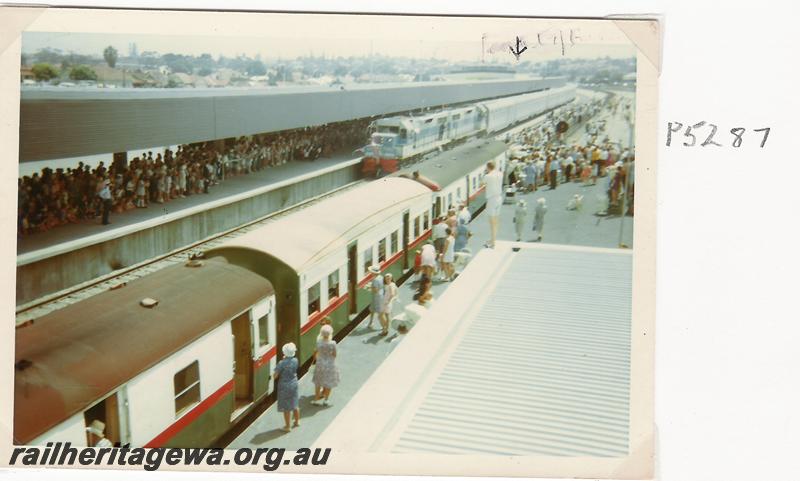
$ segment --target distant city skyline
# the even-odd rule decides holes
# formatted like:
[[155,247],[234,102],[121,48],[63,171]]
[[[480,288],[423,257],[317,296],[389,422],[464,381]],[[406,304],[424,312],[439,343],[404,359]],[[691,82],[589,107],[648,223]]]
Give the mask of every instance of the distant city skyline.
[[629,58],[635,56],[636,50],[631,44],[587,44],[575,33],[575,39],[570,40],[570,31],[552,34],[521,35],[529,48],[517,60],[504,44],[514,42],[516,36],[486,35],[482,46],[481,37],[455,40],[430,39],[398,43],[397,39],[377,38],[372,39],[356,38],[305,37],[301,38],[208,36],[188,35],[119,34],[64,32],[24,32],[22,39],[22,53],[29,55],[46,48],[58,49],[65,53],[102,56],[103,49],[110,45],[118,51],[120,56],[128,56],[133,43],[139,55],[152,50],[160,55],[171,53],[196,56],[207,53],[215,57],[260,56],[263,61],[290,60],[303,57],[367,57],[375,55],[424,59],[432,58],[452,62],[480,62],[483,57],[487,63],[499,63],[513,65],[527,61],[535,62],[564,58],[596,58],[608,56],[612,58]]

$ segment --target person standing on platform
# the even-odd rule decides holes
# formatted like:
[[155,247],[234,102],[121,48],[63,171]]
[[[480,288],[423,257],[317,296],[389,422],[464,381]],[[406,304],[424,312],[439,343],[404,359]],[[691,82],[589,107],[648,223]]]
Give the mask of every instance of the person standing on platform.
[[294,427],[299,427],[299,397],[297,372],[299,365],[298,361],[295,357],[296,351],[296,344],[289,342],[282,347],[282,351],[284,358],[278,362],[273,378],[277,384],[277,407],[278,411],[283,413],[285,425],[282,429],[285,433],[291,430],[290,422],[292,413],[294,416]]
[[392,274],[385,274],[383,279],[384,289],[384,295],[383,306],[380,317],[382,329],[381,336],[385,336],[388,335],[389,325],[392,315],[393,306],[398,297],[398,290],[397,285],[393,282],[393,278]]
[[447,236],[446,233],[447,226],[445,222],[445,219],[441,217],[433,218],[432,236],[434,245],[437,255],[441,255],[443,251],[444,241]]
[[468,224],[471,220],[471,214],[468,208],[466,203],[462,202],[460,205],[458,216],[458,223]]
[[456,252],[460,252],[467,247],[468,240],[471,235],[466,218],[459,215],[458,222],[456,229],[455,243],[454,248]]
[[485,247],[494,248],[496,239],[500,212],[502,204],[502,187],[503,175],[496,167],[495,162],[491,161],[487,163],[486,173],[484,180],[486,191],[486,211],[489,219],[490,231],[490,241],[485,244]]
[[454,232],[448,227],[446,231],[447,237],[446,236],[442,257],[442,262],[443,280],[448,281],[452,281],[455,271],[454,272],[455,252],[455,241]]
[[370,316],[367,328],[372,328],[373,320],[376,313],[379,317],[379,323],[380,321],[380,317],[383,309],[384,297],[384,286],[383,279],[380,275],[380,269],[378,265],[373,265],[368,268],[368,270],[374,277],[370,286],[370,290],[372,293],[372,300],[370,306]]
[[516,204],[514,216],[513,220],[515,225],[515,229],[517,234],[517,242],[521,241],[525,226],[528,211],[527,208],[527,203],[524,199],[520,199]]
[[553,158],[550,164],[549,180],[550,182],[550,190],[555,190],[559,182],[558,175],[559,170],[561,165],[560,158],[560,154],[556,154]]
[[532,192],[536,191],[537,187],[537,171],[536,166],[533,160],[528,160],[525,165],[524,169],[525,177],[525,182],[527,186],[527,191]]
[[543,232],[543,228],[545,215],[547,211],[546,200],[543,198],[539,198],[537,201],[537,205],[534,212],[534,222],[533,229],[536,234],[536,239],[534,240],[540,241],[542,240]]
[[102,186],[98,194],[102,202],[102,224],[106,225],[110,224],[109,217],[110,212],[112,205],[112,196],[110,186],[110,182],[106,177],[103,181]]
[[313,376],[313,381],[315,385],[315,399],[311,401],[311,405],[319,405],[330,406],[329,399],[332,389],[339,385],[340,377],[339,371],[336,365],[337,349],[337,345],[333,338],[333,327],[330,325],[322,325],[317,341],[315,356],[315,366]]
[[185,163],[181,163],[178,169],[178,182],[179,198],[185,198],[187,189],[187,177],[188,173],[187,171],[187,167]]

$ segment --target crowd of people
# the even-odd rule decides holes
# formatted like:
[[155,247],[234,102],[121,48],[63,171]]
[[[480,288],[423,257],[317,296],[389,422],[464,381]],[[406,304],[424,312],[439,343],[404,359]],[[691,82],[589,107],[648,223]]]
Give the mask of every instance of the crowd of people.
[[[579,182],[585,185],[595,185],[599,178],[606,178],[607,212],[621,210],[621,202],[627,181],[626,214],[633,215],[633,151],[611,141],[606,132],[604,119],[596,120],[595,115],[605,109],[615,115],[630,115],[630,105],[622,103],[608,104],[608,100],[595,100],[579,106],[572,110],[554,114],[539,126],[521,131],[514,139],[520,147],[511,150],[512,154],[504,174],[504,184],[518,186],[523,192],[533,192],[547,185],[551,191],[563,183]],[[570,122],[570,118],[582,123],[585,131],[580,140],[568,145],[562,141],[568,136],[557,133],[556,126],[562,121]],[[579,123],[570,130],[577,129]],[[629,171],[631,178],[626,180]]]
[[102,217],[102,224],[109,224],[109,214],[166,203],[179,198],[209,192],[210,188],[231,177],[248,174],[296,160],[310,161],[331,156],[335,152],[360,145],[367,131],[368,119],[301,129],[243,137],[225,146],[225,142],[209,142],[178,146],[174,152],[168,148],[154,156],[152,151],[132,159],[128,164],[115,162],[108,166],[103,162],[93,168],[80,162],[73,168],[43,169],[41,173],[20,177],[18,181],[18,235],[24,236],[53,229],[59,226]]

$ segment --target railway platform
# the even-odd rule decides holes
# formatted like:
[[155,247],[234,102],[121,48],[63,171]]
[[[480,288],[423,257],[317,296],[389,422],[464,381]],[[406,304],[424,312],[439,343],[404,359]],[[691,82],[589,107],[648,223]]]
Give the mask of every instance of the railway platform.
[[[280,430],[283,425],[282,415],[273,404],[252,424],[243,431],[227,448],[232,449],[243,447],[280,447],[292,450],[313,445],[346,407],[363,386],[377,384],[390,386],[396,380],[383,371],[383,375],[373,376],[392,353],[407,337],[391,330],[388,337],[379,337],[380,328],[368,329],[366,318],[339,344],[337,362],[341,375],[341,382],[331,395],[332,405],[327,407],[314,406],[309,403],[313,398],[314,388],[311,378],[312,369],[300,379],[300,396],[301,426],[287,434]],[[538,197],[546,197],[551,210],[547,214],[545,235],[542,243],[605,248],[617,248],[620,218],[602,218],[594,215],[604,187],[600,184],[586,187],[571,183],[562,185],[554,191],[543,190],[522,196],[531,203]],[[488,219],[482,214],[471,221],[470,228],[473,233],[468,245],[473,255],[478,255],[489,235]],[[515,228],[512,222],[514,205],[502,205],[497,239],[507,241],[515,240]],[[399,287],[399,298],[394,313],[402,312],[402,307],[411,302],[415,290],[409,281]],[[565,205],[575,192],[585,195],[585,203],[580,211],[567,211]],[[435,281],[433,285],[434,302],[444,295],[452,283]],[[633,241],[633,220],[629,217],[626,221],[623,239],[630,246]]]
[[[348,405],[364,389],[382,385],[390,389],[397,380],[381,367],[393,352],[408,337],[391,331],[388,337],[379,337],[380,328],[369,329],[365,318],[339,345],[337,364],[341,373],[341,382],[331,396],[332,404],[327,407],[310,405],[315,390],[310,376],[314,368],[300,379],[300,396],[301,426],[287,434],[281,431],[283,420],[275,405],[270,406],[227,447],[233,449],[243,447],[282,447],[288,449],[296,449],[317,444],[328,427],[334,424],[343,410],[350,410],[350,420],[355,419]],[[612,216],[601,217],[595,214],[602,210],[607,178],[601,178],[596,185],[586,186],[574,182],[560,184],[554,191],[544,187],[533,193],[520,194],[520,198],[528,200],[529,216],[525,241],[530,241],[533,236],[532,228],[533,208],[537,198],[545,198],[548,206],[542,244],[617,249],[620,239],[620,225],[623,221],[620,217]],[[489,238],[489,227],[487,217],[482,214],[471,221],[470,228],[473,234],[467,244],[475,257],[484,249],[483,245]],[[612,141],[624,143],[628,137],[628,126],[621,117],[603,111],[597,118],[607,120],[607,132]],[[499,241],[513,241],[517,238],[513,221],[514,205],[501,206],[498,236]],[[415,289],[409,281],[399,287],[399,300],[395,309],[396,314],[402,311],[402,307],[411,302]],[[633,217],[626,217],[622,226],[622,243],[633,247]],[[433,285],[434,300],[444,297],[451,283],[435,281]],[[567,204],[574,194],[584,195],[583,206],[578,210],[566,210]],[[583,132],[581,128],[570,135],[567,142],[582,142]],[[415,327],[408,332],[414,333]]]
[[47,232],[35,234],[18,239],[16,302],[21,305],[50,294],[192,244],[206,238],[356,181],[359,177],[359,160],[350,152],[345,152],[311,162],[296,161],[249,174],[229,178],[210,189],[209,194],[197,194],[173,200],[165,204],[152,204],[148,207],[111,215],[111,225],[103,226],[98,219],[59,227]]

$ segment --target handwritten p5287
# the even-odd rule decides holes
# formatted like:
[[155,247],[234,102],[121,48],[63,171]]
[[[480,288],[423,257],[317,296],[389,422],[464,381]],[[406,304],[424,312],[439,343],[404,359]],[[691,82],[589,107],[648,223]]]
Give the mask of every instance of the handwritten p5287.
[[668,122],[667,129],[666,146],[671,148],[673,141],[673,134],[679,134],[683,130],[682,136],[684,140],[681,144],[686,147],[693,147],[697,146],[704,147],[710,146],[721,147],[727,145],[716,141],[727,139],[732,147],[737,148],[741,147],[746,137],[753,137],[753,141],[760,141],[759,147],[764,148],[770,133],[770,128],[766,127],[757,129],[751,129],[754,134],[748,135],[747,129],[742,127],[737,127],[730,129],[730,136],[723,134],[717,136],[718,126],[712,123],[702,121],[692,125],[686,125],[684,129],[684,124],[677,122]]

